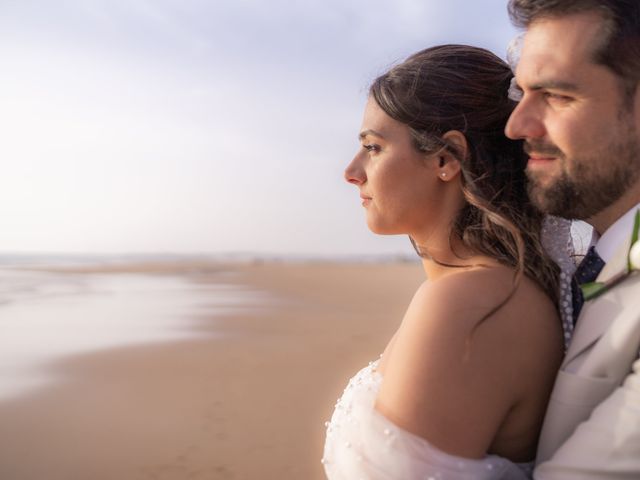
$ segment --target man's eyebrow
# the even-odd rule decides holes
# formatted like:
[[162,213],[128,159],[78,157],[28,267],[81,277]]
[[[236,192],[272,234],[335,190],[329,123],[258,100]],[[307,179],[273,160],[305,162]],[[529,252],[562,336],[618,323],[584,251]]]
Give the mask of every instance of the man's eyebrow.
[[560,90],[570,92],[574,92],[580,90],[577,84],[571,82],[559,80],[549,80],[545,81],[537,82],[529,86],[529,89],[536,91],[545,89]]
[[374,130],[370,129],[367,129],[360,132],[358,138],[361,140],[367,136],[375,136],[380,138],[384,138],[384,136],[380,133]]

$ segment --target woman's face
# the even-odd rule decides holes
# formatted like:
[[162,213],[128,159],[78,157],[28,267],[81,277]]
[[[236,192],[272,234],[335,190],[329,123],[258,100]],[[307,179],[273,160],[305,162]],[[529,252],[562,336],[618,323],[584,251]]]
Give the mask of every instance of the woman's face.
[[444,184],[438,177],[440,173],[438,155],[428,155],[418,151],[414,145],[408,126],[389,117],[378,105],[371,96],[366,105],[360,137],[361,147],[345,171],[345,179],[359,188],[362,204],[365,208],[368,227],[376,234],[408,234],[414,237],[428,235],[439,219],[438,199],[441,195]]

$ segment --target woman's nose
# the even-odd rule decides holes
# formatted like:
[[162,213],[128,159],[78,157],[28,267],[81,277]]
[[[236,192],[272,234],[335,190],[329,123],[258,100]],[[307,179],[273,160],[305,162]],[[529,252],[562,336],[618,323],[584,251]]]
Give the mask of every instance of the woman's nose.
[[366,176],[361,164],[357,156],[349,163],[344,172],[344,177],[347,182],[352,184],[359,185],[363,184],[366,180]]

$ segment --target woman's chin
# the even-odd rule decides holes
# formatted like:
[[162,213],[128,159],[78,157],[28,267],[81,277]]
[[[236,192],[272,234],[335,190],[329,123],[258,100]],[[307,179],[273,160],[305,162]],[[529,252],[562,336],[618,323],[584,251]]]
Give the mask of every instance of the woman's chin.
[[407,233],[389,225],[381,224],[377,222],[368,221],[367,224],[370,231],[375,234],[382,235],[399,235]]

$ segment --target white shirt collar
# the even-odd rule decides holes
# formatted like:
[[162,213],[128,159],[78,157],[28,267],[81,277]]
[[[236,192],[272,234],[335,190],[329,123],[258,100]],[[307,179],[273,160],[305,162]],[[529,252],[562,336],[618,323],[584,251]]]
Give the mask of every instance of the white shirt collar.
[[593,241],[595,242],[595,248],[597,252],[606,264],[612,259],[620,245],[630,236],[633,226],[636,211],[640,208],[640,203],[627,212],[609,227],[598,239],[594,229]]

